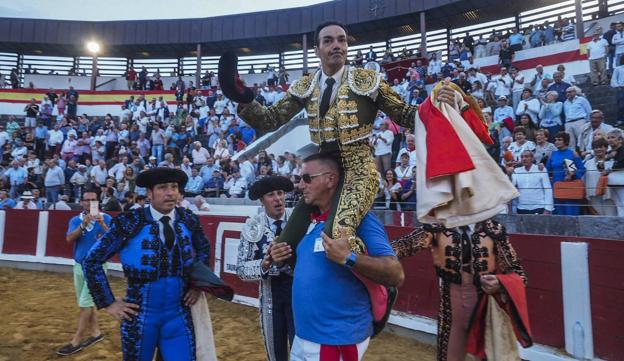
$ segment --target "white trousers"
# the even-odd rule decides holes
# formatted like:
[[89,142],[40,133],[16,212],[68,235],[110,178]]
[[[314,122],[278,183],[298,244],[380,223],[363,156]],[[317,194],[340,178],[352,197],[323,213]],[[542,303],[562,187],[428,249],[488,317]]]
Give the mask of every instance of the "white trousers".
[[[305,340],[297,336],[295,336],[291,350],[290,361],[328,361],[321,358],[321,344],[319,344]],[[367,339],[356,345],[358,356],[357,354],[358,361],[362,360],[363,356],[369,345],[370,338]],[[341,355],[340,361],[345,361]]]

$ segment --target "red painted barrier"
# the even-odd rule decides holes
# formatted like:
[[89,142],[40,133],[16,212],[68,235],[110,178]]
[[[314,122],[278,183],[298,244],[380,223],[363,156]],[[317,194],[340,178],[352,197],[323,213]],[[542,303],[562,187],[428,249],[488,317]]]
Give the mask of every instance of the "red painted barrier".
[[4,241],[2,252],[9,254],[35,255],[37,247],[38,221],[39,212],[31,210],[8,210],[6,213]]
[[75,211],[49,211],[47,243],[46,246],[46,256],[62,257],[67,258],[73,258],[73,254],[74,244],[66,241],[66,238],[69,222],[72,218],[79,213]]
[[[589,243],[590,284],[595,356],[608,360],[624,360],[624,336],[621,331],[624,321],[624,241],[562,237],[540,235],[514,234],[510,237],[530,280],[527,290],[530,319],[535,342],[559,348],[564,346],[561,261],[560,245],[562,241],[580,241]],[[402,260],[406,276],[405,283],[400,289],[395,309],[402,312],[436,318],[439,298],[438,281],[433,268],[430,252],[425,251],[415,256]],[[211,243],[211,264],[215,267],[215,260],[219,260],[217,270],[223,279],[235,289],[237,295],[257,298],[258,285],[254,282],[243,282],[238,279],[232,264],[233,246],[238,238],[246,217],[230,216],[201,216],[200,221],[204,231]],[[7,210],[3,253],[14,255],[36,255],[39,212],[22,210]],[[77,212],[49,211],[45,256],[72,258],[73,246],[65,241],[68,222]],[[391,240],[412,231],[412,226],[385,225],[386,230]],[[399,223],[400,219],[393,215],[385,220]],[[233,240],[227,250],[228,238]]]
[[589,265],[592,318],[594,338],[594,346],[596,354],[607,360],[624,360],[624,335],[622,331],[624,323],[624,242],[620,241],[598,240],[589,240]]

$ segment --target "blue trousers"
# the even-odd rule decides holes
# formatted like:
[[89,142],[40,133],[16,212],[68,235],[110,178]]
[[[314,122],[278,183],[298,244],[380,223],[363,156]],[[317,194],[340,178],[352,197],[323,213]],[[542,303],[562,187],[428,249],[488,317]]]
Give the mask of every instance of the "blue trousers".
[[126,301],[140,305],[139,314],[130,321],[123,321],[121,325],[123,361],[152,361],[157,346],[165,361],[192,361],[196,360],[195,349],[194,330],[189,308],[183,305],[183,299],[185,288],[183,279],[179,277],[165,277],[149,283],[132,283],[130,279]]
[[157,158],[157,162],[159,163],[163,161],[163,157],[164,145],[160,144],[158,145],[153,145],[152,148],[152,153],[151,155]]

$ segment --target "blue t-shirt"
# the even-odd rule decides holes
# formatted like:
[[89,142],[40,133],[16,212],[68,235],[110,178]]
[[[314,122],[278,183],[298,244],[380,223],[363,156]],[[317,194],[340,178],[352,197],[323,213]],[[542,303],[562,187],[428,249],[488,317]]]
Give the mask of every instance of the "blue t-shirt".
[[[105,233],[99,223],[95,222],[92,228],[87,230],[75,243],[74,250],[74,259],[77,263],[81,263],[95,242]],[[67,234],[71,233],[79,227],[82,222],[80,215],[79,215],[72,218],[69,223]],[[104,221],[109,226],[112,218],[107,214],[103,214]]]
[[[296,333],[298,337],[315,343],[329,345],[347,345],[360,343],[373,334],[371,306],[367,289],[351,270],[328,259],[324,251],[314,252],[315,242],[320,236],[325,224],[321,221],[302,239],[297,248],[297,260],[294,274],[292,303]],[[364,240],[369,256],[395,256],[381,222],[369,212],[362,221],[356,234]]]

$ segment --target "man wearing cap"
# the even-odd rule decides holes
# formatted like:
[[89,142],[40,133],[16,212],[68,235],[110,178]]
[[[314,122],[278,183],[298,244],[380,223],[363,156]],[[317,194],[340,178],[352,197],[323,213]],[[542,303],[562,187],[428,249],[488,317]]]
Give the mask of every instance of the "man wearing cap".
[[231,168],[231,174],[227,176],[227,179],[222,187],[227,191],[230,198],[243,198],[246,190],[248,186],[248,183],[245,178],[242,177],[239,168]]
[[[112,220],[110,229],[93,246],[82,263],[86,280],[97,309],[104,309],[121,322],[121,338],[124,361],[151,361],[157,346],[166,361],[178,360],[191,361],[196,360],[193,324],[189,308],[199,298],[199,291],[190,288],[190,275],[194,265],[208,266],[210,247],[197,217],[192,212],[176,207],[178,198],[187,181],[187,176],[182,170],[158,167],[139,173],[136,182],[137,187],[146,187],[151,206],[122,213]],[[103,269],[102,264],[119,252],[125,276],[129,280],[125,299],[114,297]]]
[[38,209],[36,204],[31,200],[35,199],[30,191],[24,191],[21,196],[21,200],[17,203],[14,209],[19,209],[36,210]]
[[515,119],[515,115],[512,107],[508,105],[508,100],[507,96],[500,96],[497,100],[497,107],[494,112],[494,122],[501,122],[507,118]]
[[292,268],[287,265],[272,265],[269,250],[272,241],[279,236],[291,213],[285,209],[285,193],[293,190],[293,184],[288,178],[280,176],[270,176],[257,181],[250,187],[249,196],[253,201],[259,199],[265,209],[247,220],[242,232],[238,251],[237,274],[243,281],[260,281],[260,317],[263,337],[268,361],[288,361],[289,347],[293,343],[294,333],[294,327],[291,303],[292,290]]

